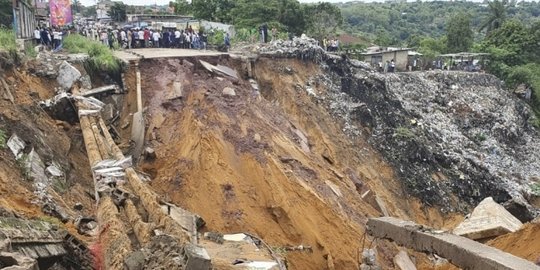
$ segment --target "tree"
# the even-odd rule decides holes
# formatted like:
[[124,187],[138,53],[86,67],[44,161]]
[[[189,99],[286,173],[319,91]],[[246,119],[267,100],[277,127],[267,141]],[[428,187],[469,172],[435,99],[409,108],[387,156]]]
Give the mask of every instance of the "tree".
[[228,23],[232,21],[231,15],[231,11],[236,5],[236,0],[192,0],[191,8],[195,18],[200,19],[215,21],[223,22],[224,23]]
[[336,35],[336,31],[338,27],[342,25],[343,19],[341,11],[338,7],[327,2],[323,2],[315,5],[308,5],[306,9],[306,17],[308,21],[308,30],[310,35],[318,39],[322,39],[330,35]]
[[480,26],[479,31],[483,31],[484,29],[488,33],[502,26],[507,17],[508,7],[508,0],[494,0],[488,3],[488,7],[489,13],[484,23]]
[[79,0],[73,0],[72,4],[72,8],[74,12],[75,10],[75,13],[79,13],[80,11],[80,4]]
[[85,7],[83,10],[82,15],[85,17],[95,17],[97,15],[96,10],[96,6],[94,5],[95,6]]
[[179,14],[186,15],[191,13],[191,5],[186,1],[188,0],[175,0],[173,3],[172,0],[169,4],[169,7],[171,7],[174,9],[174,13],[177,14]]
[[463,13],[459,13],[455,15],[448,21],[446,30],[447,34],[447,38],[446,45],[448,52],[454,53],[457,52],[465,52],[469,50],[473,43],[473,32],[471,28],[471,24],[470,15]]
[[108,16],[110,16],[112,20],[117,22],[121,22],[125,21],[127,17],[126,15],[126,11],[127,7],[124,3],[120,2],[114,2],[114,5],[111,6],[109,11],[107,12]]
[[2,26],[9,27],[13,22],[12,5],[12,1],[10,0],[0,0],[0,27]]

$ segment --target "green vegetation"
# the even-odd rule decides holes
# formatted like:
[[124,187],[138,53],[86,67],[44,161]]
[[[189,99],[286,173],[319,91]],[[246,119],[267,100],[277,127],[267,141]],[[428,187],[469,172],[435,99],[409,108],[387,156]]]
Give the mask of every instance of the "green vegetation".
[[3,129],[0,129],[0,149],[2,149],[6,147],[7,139],[7,135]]
[[530,185],[532,193],[537,196],[540,196],[540,183],[535,183]]
[[0,49],[2,49],[9,52],[16,52],[17,48],[15,40],[15,35],[12,29],[4,28],[5,27],[0,27]]
[[[515,2],[509,3],[504,0],[484,3],[466,1],[456,1],[450,2],[440,1],[426,2],[422,1],[395,3],[373,3],[351,2],[336,4],[340,7],[344,19],[343,30],[350,34],[367,37],[374,41],[377,37],[385,36],[394,39],[393,45],[400,45],[409,46],[409,40],[417,37],[438,39],[446,35],[447,22],[457,14],[464,13],[469,15],[471,22],[471,26],[475,33],[475,40],[480,40],[484,34],[478,30],[483,29],[488,30],[499,27],[505,19],[516,19],[528,26],[539,19],[540,13],[540,2]],[[506,13],[501,14],[505,9]]]
[[400,139],[410,139],[415,137],[415,135],[409,128],[403,127],[399,127],[395,129],[394,136]]
[[471,28],[471,23],[470,16],[465,13],[458,13],[450,18],[447,24],[446,29],[447,34],[446,39],[446,50],[453,53],[469,51],[473,43],[473,32]]
[[122,2],[113,2],[115,3],[111,6],[109,11],[107,12],[108,16],[110,16],[113,21],[117,22],[121,22],[125,21],[127,17],[126,12],[127,14],[127,5]]
[[485,134],[481,133],[477,133],[475,136],[475,140],[478,142],[482,142],[486,140],[487,138],[487,136]]
[[96,41],[92,41],[84,37],[77,34],[68,35],[64,40],[64,48],[68,50],[71,53],[85,53],[89,55],[89,59],[85,63],[85,67],[88,71],[97,72],[119,73],[122,68],[121,62],[114,56],[112,51],[107,47]]
[[10,0],[0,0],[0,27],[4,26],[5,27],[10,27],[13,21],[12,6],[12,1]]

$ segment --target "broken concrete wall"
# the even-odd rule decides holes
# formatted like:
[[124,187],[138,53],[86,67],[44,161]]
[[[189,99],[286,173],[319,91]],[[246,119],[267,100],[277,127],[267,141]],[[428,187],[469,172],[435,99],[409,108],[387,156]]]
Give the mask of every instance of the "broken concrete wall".
[[421,252],[434,253],[439,255],[447,259],[455,265],[465,269],[475,269],[482,270],[486,269],[501,270],[520,270],[524,269],[533,270],[540,270],[540,266],[537,266],[533,263],[491,247],[487,246],[464,237],[433,230],[409,221],[405,221],[389,217],[369,219],[367,224],[369,233],[374,237],[388,239],[394,241],[398,244]]

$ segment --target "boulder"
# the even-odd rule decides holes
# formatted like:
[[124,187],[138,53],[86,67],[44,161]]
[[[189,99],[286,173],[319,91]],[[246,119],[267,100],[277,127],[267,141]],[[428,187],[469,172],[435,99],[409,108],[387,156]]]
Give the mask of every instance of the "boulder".
[[19,137],[15,134],[13,134],[9,139],[7,143],[7,145],[14,155],[16,159],[18,159],[23,155],[23,151],[26,146],[25,142]]
[[80,79],[81,75],[80,71],[66,61],[63,61],[59,68],[57,80],[58,84],[65,90],[70,90],[73,85],[76,81]]
[[236,96],[235,90],[233,88],[229,87],[225,87],[222,92],[224,94],[222,95],[229,96]]
[[474,210],[471,215],[455,228],[453,232],[458,235],[466,237],[475,240],[480,239],[484,239],[499,236],[510,232],[514,232],[520,229],[523,224],[502,206],[497,203],[490,197],[488,197],[481,202]]
[[127,256],[124,261],[125,268],[128,270],[140,270],[144,269],[145,260],[145,256],[143,252],[139,251],[135,251]]

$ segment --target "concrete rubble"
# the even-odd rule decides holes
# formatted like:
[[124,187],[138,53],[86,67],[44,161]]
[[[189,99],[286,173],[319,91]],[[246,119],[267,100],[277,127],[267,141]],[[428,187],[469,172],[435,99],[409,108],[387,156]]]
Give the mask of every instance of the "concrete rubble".
[[410,258],[406,251],[402,250],[398,252],[398,253],[394,258],[394,263],[397,267],[398,269],[403,270],[415,270],[417,269],[415,265]]
[[377,238],[389,239],[400,245],[420,252],[433,253],[437,254],[445,258],[458,267],[465,269],[484,269],[519,270],[525,269],[532,270],[538,270],[540,267],[531,262],[480,243],[467,238],[444,232],[435,230],[409,221],[405,221],[390,217],[384,217],[380,218],[372,218],[368,220],[367,226],[369,234]]
[[225,87],[222,92],[224,96],[229,96],[231,97],[236,96],[236,92],[235,92],[234,88],[229,87]]
[[259,48],[255,48],[259,55],[263,56],[267,55],[271,55],[272,57],[299,58],[305,60],[311,59],[309,60],[321,61],[327,57],[327,53],[323,48],[319,46],[318,41],[314,39],[305,37],[295,37],[291,40],[276,40],[265,44],[261,44]]
[[79,80],[82,75],[80,71],[66,61],[63,61],[59,67],[58,74],[57,78],[56,79],[58,83],[64,90],[68,90],[71,89],[74,84]]
[[466,237],[475,240],[486,239],[502,235],[510,232],[514,232],[520,229],[523,225],[520,221],[511,214],[502,206],[498,204],[490,197],[488,197],[481,202],[474,210],[470,216],[461,223],[453,230],[454,234]]
[[60,260],[62,256],[69,254],[64,245],[64,239],[67,233],[59,230],[49,223],[43,221],[33,220],[27,220],[11,217],[0,217],[0,226],[1,230],[0,237],[0,243],[6,241],[10,244],[4,246],[0,245],[0,266],[6,262],[7,258],[11,258],[12,262],[11,266],[18,266],[22,269],[37,269],[38,262],[42,260]]

